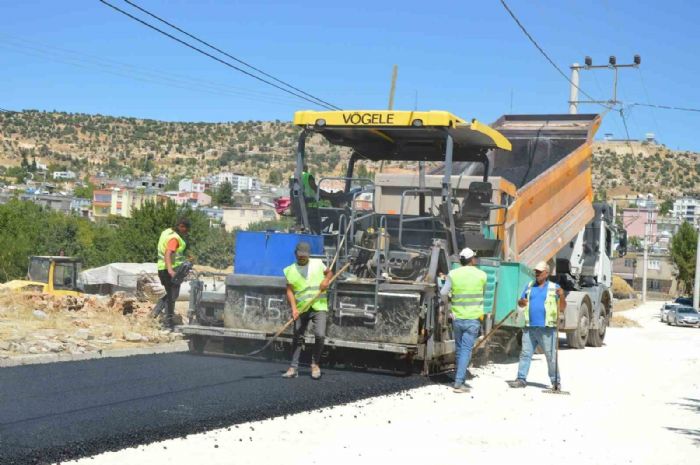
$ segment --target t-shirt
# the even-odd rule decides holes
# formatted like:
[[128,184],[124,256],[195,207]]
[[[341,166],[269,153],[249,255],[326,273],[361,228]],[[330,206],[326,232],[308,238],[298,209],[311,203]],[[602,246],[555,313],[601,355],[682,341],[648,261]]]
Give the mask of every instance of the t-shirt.
[[[555,283],[547,281],[543,286],[538,286],[536,282],[534,284],[530,293],[529,304],[529,326],[534,327],[545,327],[545,302],[547,295],[548,285],[558,289],[560,286]],[[521,298],[527,298],[528,283],[522,293]],[[559,298],[557,295],[557,301]]]
[[300,275],[306,279],[308,276],[308,274],[309,266],[307,261],[307,265],[302,266],[297,263],[296,265],[295,263],[296,268]]
[[179,246],[179,243],[177,239],[175,238],[168,240],[168,242],[166,248],[166,250],[170,250],[172,252],[176,252]]

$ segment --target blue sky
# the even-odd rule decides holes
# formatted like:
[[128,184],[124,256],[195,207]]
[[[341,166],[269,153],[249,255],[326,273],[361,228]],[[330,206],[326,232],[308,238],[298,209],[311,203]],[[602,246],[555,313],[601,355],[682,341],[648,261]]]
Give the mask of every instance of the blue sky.
[[[254,65],[342,108],[386,108],[392,64],[400,66],[395,105],[396,109],[445,109],[464,117],[490,122],[505,113],[512,113],[566,113],[569,86],[526,39],[498,1],[389,2],[357,0],[346,2],[170,0],[137,0],[139,4]],[[256,81],[196,53],[124,17],[95,0],[28,0],[24,1],[0,0],[0,108],[53,110],[131,116],[177,121],[290,120],[294,110],[312,108],[309,104]],[[700,60],[696,59],[700,43],[700,3],[675,0],[660,2],[641,0],[509,0],[510,6],[541,45],[568,74],[568,65],[590,54],[596,63],[605,63],[609,54],[617,55],[619,63],[630,62],[635,52],[642,56],[641,70],[621,70],[618,96],[622,101],[700,107]],[[700,151],[700,142],[696,136],[700,114],[636,108],[629,109],[629,131],[635,139],[650,131],[670,147]],[[581,87],[596,98],[611,98],[612,73],[605,70],[582,72]],[[624,137],[620,116],[609,114],[601,131]],[[580,112],[600,112],[600,106],[582,106]],[[126,10],[136,11],[120,0],[109,0]]]

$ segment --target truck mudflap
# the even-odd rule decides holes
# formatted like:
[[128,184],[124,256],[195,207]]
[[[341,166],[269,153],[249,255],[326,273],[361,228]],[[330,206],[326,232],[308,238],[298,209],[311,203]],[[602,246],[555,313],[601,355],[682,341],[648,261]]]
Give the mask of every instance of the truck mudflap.
[[[339,281],[336,287],[329,292],[329,312],[326,331],[327,340],[345,341],[342,345],[370,343],[374,345],[385,344],[416,345],[419,341],[420,324],[424,311],[422,303],[426,293],[434,292],[430,285],[383,283],[377,287],[374,280]],[[227,277],[226,284],[227,288],[223,319],[225,328],[270,333],[276,332],[292,316],[286,297],[286,280],[279,277],[244,275],[233,274]],[[291,328],[283,334],[291,336]],[[375,287],[378,291],[375,297]]]
[[[194,336],[217,337],[261,341],[261,347],[266,340],[273,336],[273,334],[260,331],[235,329],[200,325],[181,325],[175,329],[188,337]],[[400,354],[416,353],[416,345],[395,344],[378,342],[367,342],[349,341],[328,337],[325,340],[325,345],[331,347],[370,350]],[[291,336],[287,335],[282,335],[277,340],[281,342],[291,343]],[[305,338],[305,343],[311,345],[314,341],[314,336],[308,333]]]

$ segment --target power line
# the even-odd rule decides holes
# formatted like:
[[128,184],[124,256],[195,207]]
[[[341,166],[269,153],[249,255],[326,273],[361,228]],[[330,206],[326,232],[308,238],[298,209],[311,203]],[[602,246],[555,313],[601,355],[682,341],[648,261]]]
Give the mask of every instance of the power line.
[[206,46],[265,76],[298,92],[320,102],[325,105],[335,109],[340,110],[338,107],[304,91],[288,83],[277,78],[250,64],[191,34],[170,22],[149,11],[129,0],[123,0],[128,4],[148,15],[189,37]]
[[654,104],[648,103],[632,103],[627,106],[638,106],[655,108],[660,109],[680,111],[691,112],[696,112],[700,113],[700,109],[696,108],[681,107],[665,105]]
[[[572,81],[564,72],[550,57],[527,30],[504,0],[500,0],[503,6],[522,31],[536,48],[564,79],[581,92],[586,97],[593,101],[596,99],[572,82]],[[597,102],[593,102],[606,108],[611,108],[610,106]]]
[[308,102],[314,105],[322,106],[328,109],[338,109],[333,107],[323,104],[321,104],[302,95],[289,90],[267,80],[253,74],[239,67],[225,61],[187,42],[182,40],[167,32],[135,16],[104,0],[98,0],[102,3],[108,6],[116,11],[153,30],[174,40],[179,43],[224,65],[255,79]]

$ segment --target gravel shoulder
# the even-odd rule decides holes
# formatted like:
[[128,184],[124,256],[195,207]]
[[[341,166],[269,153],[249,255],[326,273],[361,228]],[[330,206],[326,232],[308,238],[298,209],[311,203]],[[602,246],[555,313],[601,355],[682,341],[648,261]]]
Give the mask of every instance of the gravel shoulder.
[[[700,329],[670,327],[658,321],[659,302],[651,302],[625,312],[625,316],[636,321],[640,327],[610,328],[604,347],[581,350],[561,349],[560,358],[563,386],[572,395],[558,396],[541,393],[547,382],[544,355],[536,355],[531,368],[528,389],[510,390],[504,382],[515,377],[516,363],[489,365],[476,369],[471,394],[455,394],[446,385],[434,384],[391,395],[372,398],[327,409],[243,424],[236,428],[225,428],[86,458],[72,463],[98,465],[119,465],[135,463],[180,464],[204,463],[208,465],[276,463],[404,463],[466,461],[470,463],[665,464],[694,463],[700,451]],[[300,396],[306,384],[289,380],[288,397]]]

